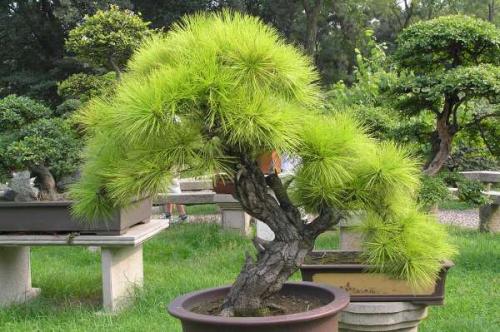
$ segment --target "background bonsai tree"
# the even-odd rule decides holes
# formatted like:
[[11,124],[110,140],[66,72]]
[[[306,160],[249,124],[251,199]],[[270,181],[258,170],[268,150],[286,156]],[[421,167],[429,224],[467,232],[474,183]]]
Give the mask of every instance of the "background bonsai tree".
[[28,169],[39,181],[41,199],[55,199],[56,191],[56,179],[75,171],[78,165],[82,143],[68,121],[57,117],[53,117],[52,110],[26,97],[11,95],[0,100],[0,165],[6,174],[14,170],[23,170]]
[[148,27],[149,23],[143,21],[140,16],[129,10],[121,10],[117,5],[111,5],[107,11],[99,10],[92,16],[86,17],[81,25],[70,31],[65,46],[67,50],[74,53],[81,61],[115,71],[118,78],[121,71],[132,53],[140,44],[143,39],[153,33]]
[[[398,107],[408,115],[415,115],[425,111],[432,112],[436,120],[435,131],[433,135],[431,155],[425,169],[425,174],[434,175],[439,171],[450,156],[453,139],[459,130],[470,127],[476,129],[483,122],[500,116],[499,107],[491,108],[477,107],[471,110],[466,103],[483,99],[491,104],[499,103],[500,88],[500,31],[494,25],[485,21],[465,16],[448,16],[414,24],[400,34],[395,59],[400,69],[407,72],[393,91],[399,96]],[[493,129],[499,125],[484,127]]]
[[[164,191],[174,170],[183,174],[212,174],[223,171],[235,182],[237,198],[246,212],[267,224],[276,235],[272,242],[254,241],[257,251],[255,257],[249,255],[222,308],[222,315],[254,315],[266,306],[266,298],[281,289],[282,285],[299,267],[314,244],[316,237],[340,221],[346,210],[365,209],[372,213],[366,233],[371,252],[365,256],[366,261],[380,263],[379,268],[398,278],[405,278],[419,285],[433,282],[442,260],[451,252],[444,230],[415,207],[413,196],[418,186],[419,167],[402,148],[390,143],[379,144],[367,135],[361,126],[342,113],[329,118],[317,111],[322,105],[322,96],[317,84],[318,76],[309,59],[294,47],[286,44],[271,27],[264,25],[259,19],[235,13],[224,12],[217,14],[188,16],[165,36],[156,36],[145,43],[131,59],[128,68],[111,99],[94,99],[80,114],[89,136],[82,179],[72,187],[71,195],[76,199],[74,214],[89,219],[108,215],[116,208],[129,205],[133,198]],[[254,161],[259,154],[274,150],[300,158],[300,165],[292,183],[286,187],[276,174],[264,175]],[[311,221],[303,220],[299,206],[317,216]]]

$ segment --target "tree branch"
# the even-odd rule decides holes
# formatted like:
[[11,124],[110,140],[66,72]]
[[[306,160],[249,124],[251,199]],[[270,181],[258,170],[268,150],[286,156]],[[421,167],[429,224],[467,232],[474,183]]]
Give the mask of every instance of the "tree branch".
[[321,209],[319,216],[315,218],[312,222],[306,225],[306,233],[314,239],[319,235],[329,229],[333,226],[339,223],[343,216],[340,212],[332,208],[328,207],[325,207]]
[[295,207],[292,204],[281,180],[277,174],[269,174],[265,179],[267,184],[273,191],[282,209],[287,210],[287,211]]

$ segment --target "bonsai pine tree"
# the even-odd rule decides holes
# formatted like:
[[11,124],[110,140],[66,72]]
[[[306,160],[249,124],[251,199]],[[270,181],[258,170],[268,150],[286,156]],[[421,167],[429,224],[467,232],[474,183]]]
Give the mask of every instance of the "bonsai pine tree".
[[404,30],[399,36],[395,59],[400,69],[410,73],[405,76],[395,88],[394,92],[399,96],[398,104],[400,109],[409,115],[415,115],[425,111],[433,113],[436,120],[435,131],[433,136],[431,154],[425,170],[428,175],[434,175],[440,170],[450,155],[454,136],[462,129],[469,127],[477,128],[484,121],[500,116],[498,108],[481,112],[481,107],[467,114],[467,102],[482,99],[492,104],[499,103],[500,87],[500,30],[489,22],[461,15],[442,17],[417,23]]
[[99,10],[92,16],[84,18],[84,22],[81,25],[70,31],[65,46],[67,50],[74,53],[81,61],[85,62],[114,71],[118,78],[125,64],[133,52],[140,44],[143,39],[153,33],[148,27],[149,23],[143,21],[140,16],[129,10],[121,10],[115,5],[111,5],[107,11]]
[[[127,206],[134,198],[164,192],[174,171],[183,174],[212,174],[223,172],[234,181],[237,198],[246,212],[267,224],[275,234],[273,242],[255,240],[256,256],[249,255],[222,307],[221,315],[254,315],[266,306],[266,298],[281,289],[284,282],[299,268],[308,252],[312,250],[316,237],[339,222],[348,210],[366,209],[373,215],[366,227],[367,242],[373,251],[364,258],[369,262],[378,262],[380,268],[396,277],[408,279],[420,285],[433,282],[442,260],[450,251],[443,230],[414,207],[413,196],[418,186],[419,167],[404,149],[392,143],[379,144],[367,135],[363,127],[344,114],[328,117],[321,114],[322,94],[317,84],[318,76],[309,57],[282,40],[276,31],[256,18],[223,11],[218,14],[199,14],[185,18],[164,36],[153,36],[133,56],[111,100],[95,99],[80,114],[89,136],[82,178],[72,189],[75,215],[89,219],[109,215],[115,208]],[[286,186],[276,174],[264,175],[256,163],[257,156],[271,150],[299,158],[300,165],[292,183]],[[317,216],[311,221],[305,220],[300,211],[300,207]]]
[[23,170],[27,169],[39,179],[42,198],[51,200],[55,198],[56,192],[56,178],[74,172],[80,160],[81,141],[67,120],[53,116],[52,110],[37,102],[27,97],[10,95],[0,100],[0,166],[5,173],[15,170]]

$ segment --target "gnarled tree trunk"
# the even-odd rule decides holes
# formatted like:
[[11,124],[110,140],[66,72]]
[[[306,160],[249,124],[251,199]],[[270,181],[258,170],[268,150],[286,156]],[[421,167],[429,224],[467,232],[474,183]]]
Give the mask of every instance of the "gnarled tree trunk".
[[452,101],[446,100],[442,111],[438,116],[436,124],[436,129],[437,137],[435,137],[432,148],[432,156],[424,171],[424,173],[430,176],[437,174],[446,162],[451,153],[452,143],[453,138],[456,132],[456,128],[449,123],[450,117],[456,110],[456,104]]
[[265,308],[267,299],[273,294],[279,291],[291,275],[298,270],[307,254],[312,250],[317,236],[341,220],[342,215],[330,208],[324,208],[313,222],[306,224],[301,218],[300,213],[296,207],[292,205],[278,176],[274,174],[265,177],[255,163],[246,161],[236,176],[236,196],[247,213],[267,224],[275,234],[275,239],[269,242],[254,240],[258,253],[255,261],[249,254],[243,268],[225,300],[223,307],[222,315],[231,316],[235,315],[248,316],[258,315],[261,309]]

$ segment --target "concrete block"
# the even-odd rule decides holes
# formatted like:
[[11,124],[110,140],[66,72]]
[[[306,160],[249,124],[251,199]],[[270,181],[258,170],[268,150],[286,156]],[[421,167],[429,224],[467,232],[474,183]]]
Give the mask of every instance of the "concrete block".
[[243,209],[238,201],[234,199],[231,195],[217,195],[219,199],[217,203],[220,209],[221,215],[222,226],[224,229],[235,230],[239,232],[244,235],[250,235],[250,222],[251,218]]
[[135,290],[143,287],[143,258],[142,245],[135,247],[104,247],[101,249],[102,261],[103,300],[104,310],[114,312],[119,310],[126,306],[134,296]]
[[480,225],[480,230],[485,232],[500,233],[500,204],[487,204],[479,207]]
[[34,298],[39,295],[41,289],[32,288],[31,283],[30,252],[30,247],[17,247],[0,247],[0,307],[4,307],[13,304],[26,302]]

